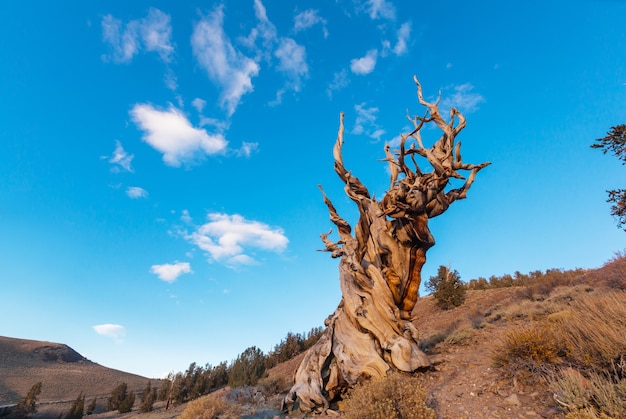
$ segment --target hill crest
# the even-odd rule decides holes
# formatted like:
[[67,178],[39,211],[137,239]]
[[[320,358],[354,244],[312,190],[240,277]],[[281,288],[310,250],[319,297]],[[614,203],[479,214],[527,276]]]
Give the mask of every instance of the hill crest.
[[89,360],[66,344],[0,336],[0,405],[16,403],[36,382],[42,382],[42,391],[39,400],[43,402],[48,401],[71,400],[76,398],[81,391],[88,397],[108,395],[115,386],[123,382],[127,383],[130,389],[139,390],[145,387],[149,379],[141,376],[105,367]]

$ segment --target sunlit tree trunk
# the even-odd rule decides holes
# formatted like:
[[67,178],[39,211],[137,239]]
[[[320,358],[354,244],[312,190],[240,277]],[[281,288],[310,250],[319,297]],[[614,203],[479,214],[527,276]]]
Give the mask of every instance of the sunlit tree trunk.
[[[295,375],[294,384],[283,403],[283,410],[290,410],[296,402],[301,410],[322,412],[328,409],[329,403],[345,390],[363,378],[384,376],[390,369],[411,372],[430,365],[428,358],[418,347],[418,334],[410,315],[417,301],[422,268],[426,260],[426,251],[436,243],[428,227],[428,220],[441,214],[456,200],[465,198],[477,172],[491,163],[475,165],[462,163],[459,143],[454,139],[465,126],[465,117],[452,107],[447,123],[440,115],[437,103],[425,102],[419,81],[414,77],[419,102],[427,109],[425,116],[408,117],[415,127],[412,131],[401,136],[399,149],[392,152],[389,146],[384,147],[391,174],[390,187],[381,202],[372,197],[365,186],[344,167],[342,156],[344,133],[343,112],[340,116],[338,136],[333,150],[335,171],[344,183],[346,195],[357,205],[360,216],[354,230],[337,212],[332,203],[322,190],[324,201],[328,208],[331,220],[338,230],[339,240],[335,242],[329,239],[330,232],[321,236],[326,250],[335,258],[340,258],[339,275],[342,298],[335,312],[326,319],[326,330],[316,345],[309,349]],[[420,133],[423,127],[433,122],[443,134],[429,149],[424,146]],[[450,178],[465,179],[462,187],[446,190]],[[426,159],[432,170],[426,173],[417,165],[416,158]],[[459,170],[470,171],[467,179],[459,174]]]

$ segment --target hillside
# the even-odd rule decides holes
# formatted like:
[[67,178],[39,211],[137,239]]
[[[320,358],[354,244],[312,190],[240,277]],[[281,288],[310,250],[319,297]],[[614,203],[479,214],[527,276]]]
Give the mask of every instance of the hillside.
[[[626,308],[626,257],[619,255],[600,269],[567,271],[553,270],[518,276],[512,283],[509,276],[490,278],[488,289],[469,289],[464,303],[455,309],[441,310],[430,295],[419,299],[413,313],[420,336],[420,346],[428,354],[433,366],[416,374],[427,395],[427,405],[435,411],[437,418],[564,418],[570,406],[578,405],[588,409],[597,409],[600,405],[593,394],[599,390],[615,392],[615,404],[603,403],[618,413],[607,417],[625,417],[626,407],[626,390]],[[0,404],[17,400],[17,395],[24,395],[33,383],[41,380],[44,384],[40,401],[71,400],[82,390],[89,397],[96,395],[106,396],[118,382],[127,382],[131,388],[141,390],[147,382],[146,378],[105,368],[86,359],[66,345],[0,337]],[[220,417],[242,417],[251,419],[313,417],[296,411],[287,416],[280,413],[280,403],[289,388],[294,373],[303,357],[303,353],[272,368],[257,386],[231,389],[227,387],[194,401],[165,410],[165,402],[157,402],[153,413],[139,414],[137,401],[133,412],[123,415],[98,409],[94,418],[124,418],[169,419],[175,417],[193,417],[217,406],[223,409]],[[53,408],[50,403],[42,403],[37,417],[55,417],[69,409],[69,403]],[[577,340],[565,342],[569,335],[558,332],[574,329],[587,333]],[[575,382],[582,387],[577,400],[566,386]],[[604,372],[615,379],[615,385],[604,383],[596,377]],[[330,407],[341,413],[346,405],[341,401]],[[558,350],[553,353],[545,350],[553,346]],[[362,400],[364,406],[371,401]]]
[[15,403],[28,392],[32,385],[38,382],[43,382],[42,391],[38,401],[45,402],[64,400],[74,400],[81,391],[88,397],[108,395],[118,383],[126,382],[131,389],[143,389],[149,380],[144,377],[104,367],[87,359],[71,348],[64,344],[4,337],[0,337],[0,405]]

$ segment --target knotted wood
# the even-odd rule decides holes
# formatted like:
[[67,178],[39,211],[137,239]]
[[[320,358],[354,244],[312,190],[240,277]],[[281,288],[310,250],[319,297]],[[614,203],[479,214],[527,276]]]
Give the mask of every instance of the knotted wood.
[[[353,233],[350,224],[339,215],[322,189],[323,199],[328,208],[331,222],[337,227],[339,240],[335,242],[329,238],[331,232],[320,235],[326,249],[333,258],[340,258],[339,273],[342,299],[334,313],[325,320],[327,328],[316,345],[309,349],[295,375],[293,386],[283,402],[283,410],[289,411],[296,402],[302,411],[324,412],[343,391],[365,378],[384,376],[390,369],[411,372],[430,365],[428,358],[418,347],[418,334],[410,314],[416,303],[427,250],[434,245],[435,241],[428,227],[428,220],[445,212],[452,202],[465,198],[477,172],[487,166],[489,162],[476,165],[462,163],[460,144],[454,139],[465,126],[465,117],[453,107],[447,122],[440,115],[437,103],[429,103],[424,99],[419,81],[414,77],[419,103],[427,108],[424,116],[406,117],[414,124],[414,130],[401,136],[399,149],[394,151],[387,145],[384,150],[390,170],[390,187],[381,202],[372,197],[366,187],[344,167],[342,153],[344,138],[344,114],[340,114],[339,130],[333,151],[335,172],[344,183],[347,196],[357,205],[360,216]],[[435,124],[443,134],[429,149],[424,146],[420,132],[428,124]],[[460,188],[446,190],[451,177],[466,180]],[[426,173],[418,166],[416,158],[426,159],[432,170]],[[460,174],[459,170],[470,171],[467,180]]]

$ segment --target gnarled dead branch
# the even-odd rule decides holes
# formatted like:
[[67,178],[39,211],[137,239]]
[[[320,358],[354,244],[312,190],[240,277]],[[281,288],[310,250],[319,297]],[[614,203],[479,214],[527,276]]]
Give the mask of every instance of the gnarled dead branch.
[[[441,116],[437,103],[425,101],[418,78],[414,77],[419,103],[427,109],[425,116],[408,117],[415,127],[412,131],[402,135],[398,150],[392,151],[389,145],[385,146],[385,159],[390,167],[390,188],[381,201],[376,201],[358,178],[344,167],[342,152],[344,137],[344,114],[340,114],[338,135],[333,151],[335,172],[344,183],[347,196],[356,203],[360,216],[354,230],[337,212],[331,201],[322,190],[324,201],[328,208],[331,222],[337,227],[340,238],[336,243],[329,239],[330,232],[321,236],[327,251],[340,260],[339,273],[342,299],[335,311],[325,322],[327,328],[319,342],[308,351],[295,375],[293,387],[284,400],[283,409],[288,411],[297,401],[301,410],[323,412],[342,391],[364,378],[382,376],[392,369],[408,372],[429,366],[429,359],[418,349],[418,335],[410,317],[416,302],[427,251],[435,242],[428,227],[428,220],[441,214],[456,200],[465,198],[478,172],[491,163],[473,164],[463,163],[457,136],[465,126],[465,117],[453,107],[447,122]],[[422,128],[433,122],[441,132],[439,139],[430,147],[425,146],[421,137]],[[433,170],[426,173],[417,165],[416,156],[426,159]],[[461,187],[447,190],[451,178],[466,180]],[[470,171],[466,179],[459,170]]]

